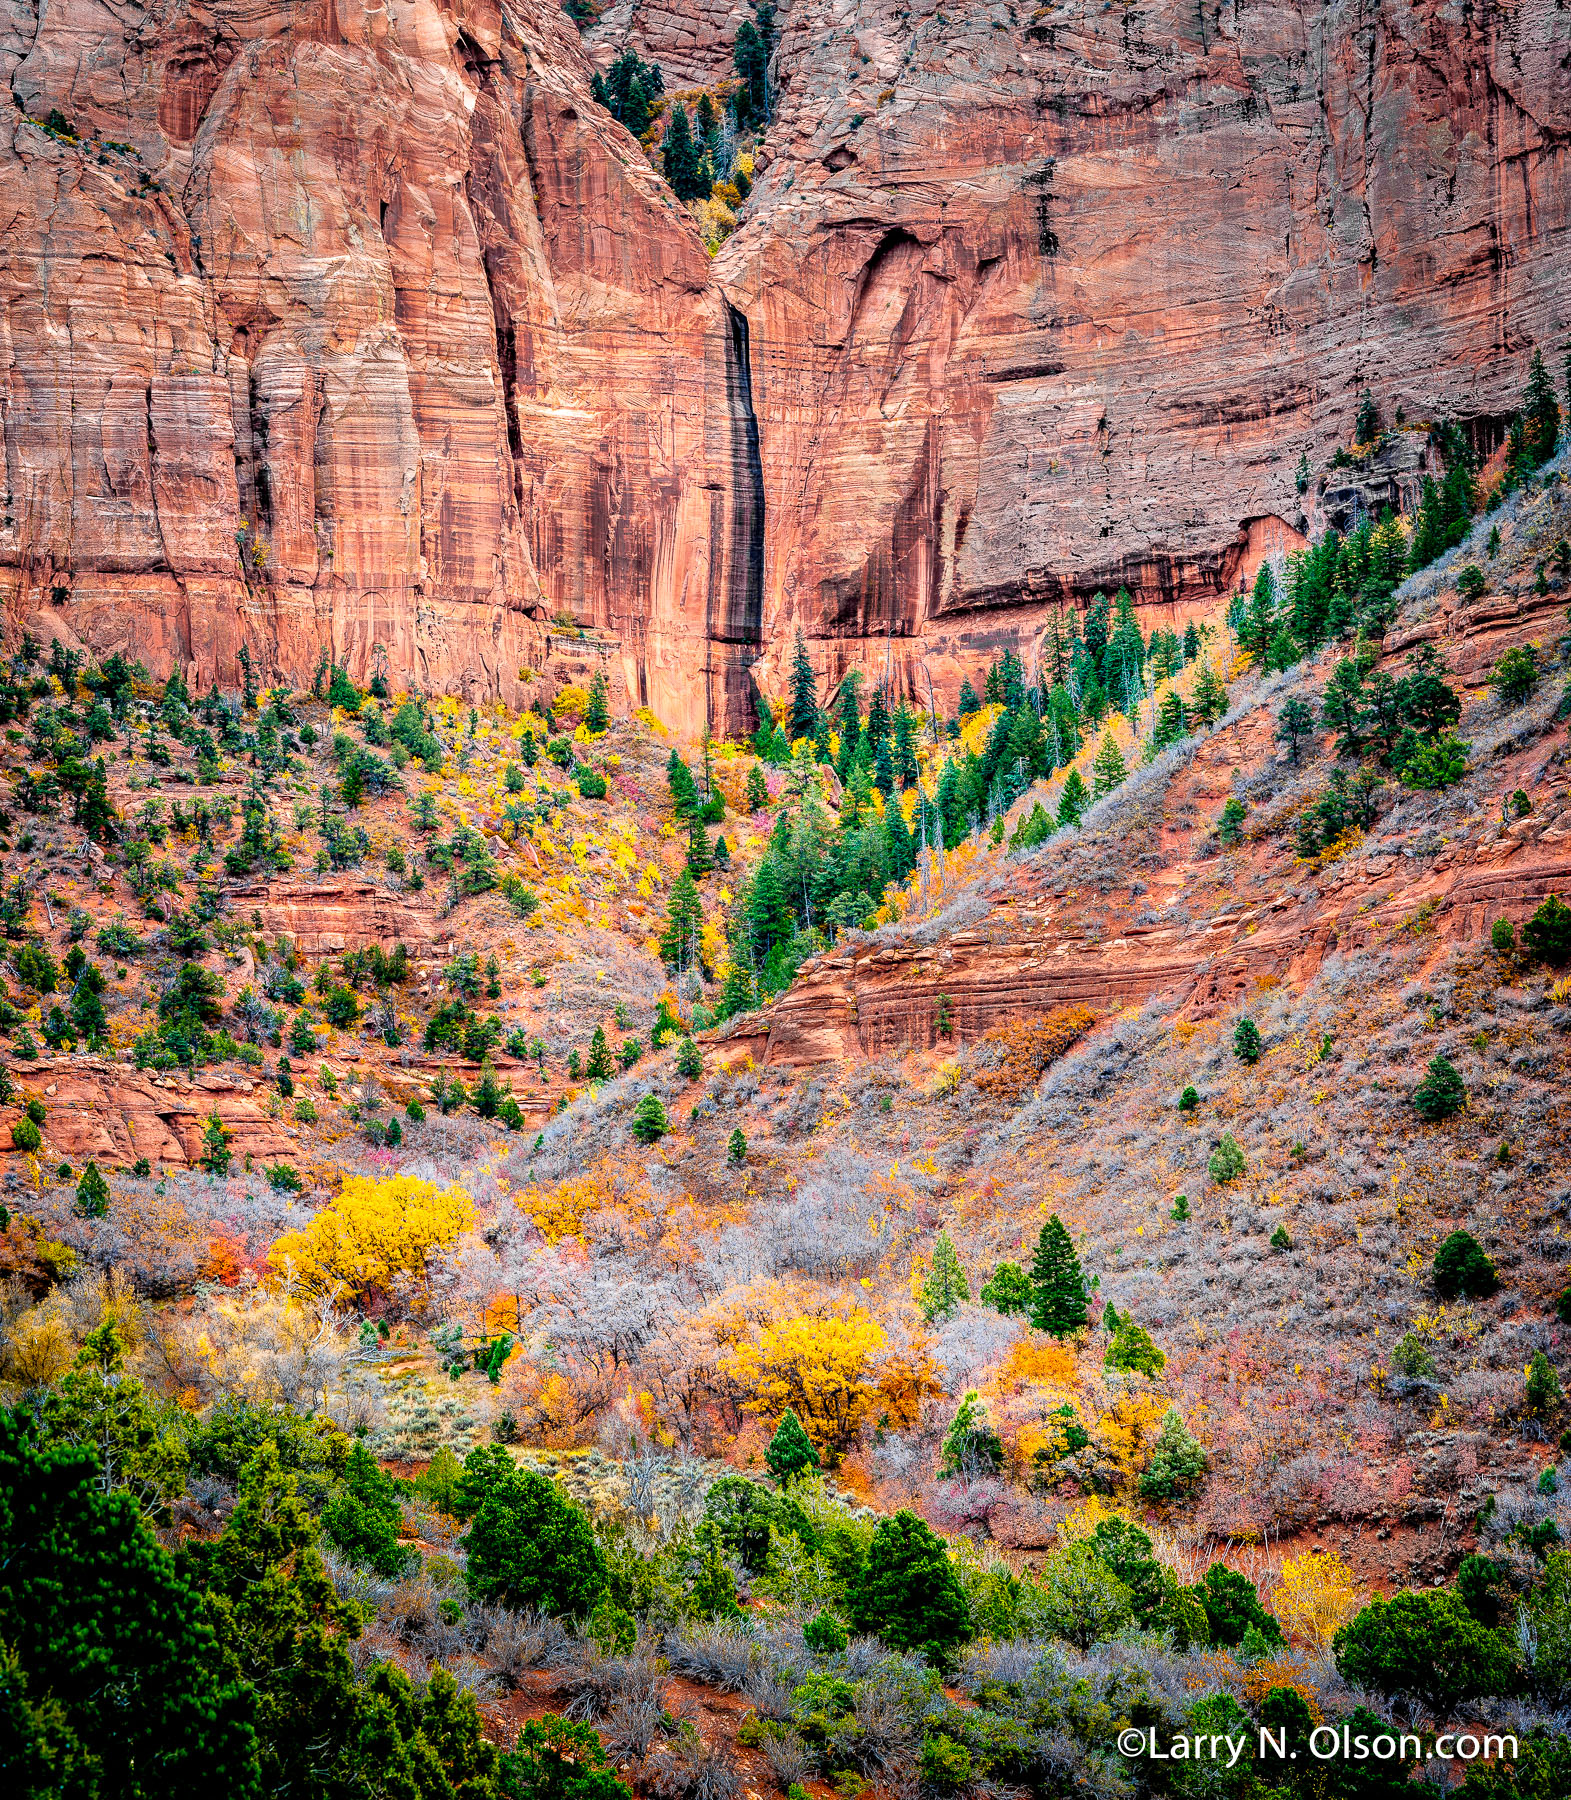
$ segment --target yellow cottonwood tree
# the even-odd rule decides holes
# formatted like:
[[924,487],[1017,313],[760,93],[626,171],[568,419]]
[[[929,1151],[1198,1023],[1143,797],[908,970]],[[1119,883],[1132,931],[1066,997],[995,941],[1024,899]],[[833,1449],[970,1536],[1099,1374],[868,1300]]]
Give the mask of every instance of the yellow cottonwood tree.
[[386,1288],[399,1273],[422,1280],[430,1252],[450,1245],[474,1223],[471,1197],[457,1185],[441,1190],[433,1183],[406,1176],[379,1179],[348,1177],[335,1201],[300,1231],[283,1234],[269,1249],[269,1264],[279,1275],[314,1293]]
[[856,1307],[846,1318],[801,1315],[767,1323],[749,1338],[737,1343],[719,1366],[753,1396],[749,1409],[775,1420],[790,1406],[819,1452],[833,1458],[852,1441],[880,1392],[871,1362],[887,1343],[886,1333],[867,1310]]
[[1291,1636],[1303,1639],[1322,1650],[1329,1643],[1340,1626],[1359,1611],[1363,1600],[1352,1570],[1341,1557],[1331,1552],[1309,1551],[1300,1557],[1284,1560],[1279,1586],[1274,1597],[1273,1609]]

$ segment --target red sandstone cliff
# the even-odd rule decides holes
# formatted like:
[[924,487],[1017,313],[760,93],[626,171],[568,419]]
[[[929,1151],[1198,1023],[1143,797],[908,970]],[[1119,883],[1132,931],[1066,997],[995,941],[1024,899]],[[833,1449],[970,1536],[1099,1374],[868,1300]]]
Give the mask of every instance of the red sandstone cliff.
[[703,670],[715,665],[715,711],[725,714],[725,650],[710,650],[749,528],[734,518],[734,330],[699,240],[633,141],[587,98],[587,66],[574,29],[546,0],[517,9],[416,5],[164,6],[126,26],[64,6],[16,24],[4,60],[18,104],[1,158],[5,496],[0,564],[13,614],[44,608],[84,641],[233,681],[242,640],[267,670],[305,678],[323,645],[363,673],[380,642],[393,668],[443,688],[516,695],[521,666],[540,662],[543,623],[560,610],[622,631],[638,696],[673,714],[703,712]]
[[1406,0],[1384,5],[1060,6],[1020,11],[795,0],[780,50],[783,96],[768,172],[716,273],[751,325],[769,529],[764,631],[776,654],[800,621],[830,673],[858,655],[882,667],[888,634],[956,681],[1005,637],[1031,639],[1046,603],[1126,583],[1148,602],[1214,595],[1309,522],[1293,478],[1301,450],[1317,468],[1349,437],[1360,389],[1372,386],[1387,417],[1495,416],[1514,407],[1531,342],[1557,345],[1568,294],[1566,147],[1571,125],[1571,20],[1549,0],[1501,10]]
[[[715,264],[635,143],[588,98],[585,46],[550,0],[243,6],[164,0],[126,19],[68,1],[12,10],[0,51],[17,109],[0,152],[0,424],[6,461],[0,581],[11,614],[228,681],[244,641],[267,671],[305,678],[323,646],[363,673],[378,642],[396,671],[449,690],[515,696],[558,611],[617,634],[629,691],[683,724],[743,725],[756,655],[768,686],[799,623],[827,676],[856,660],[949,684],[1005,640],[1030,645],[1046,603],[1125,580],[1149,603],[1205,601],[1309,520],[1291,478],[1300,450],[1322,463],[1369,383],[1390,413],[1496,419],[1512,405],[1531,343],[1550,342],[1566,314],[1570,17],[1545,0],[1485,12],[1427,0],[1325,5],[1057,7],[1036,12],[798,0],[785,12],[766,174]],[[676,83],[722,73],[736,18],[708,0],[665,0],[606,16],[592,47],[626,28]]]

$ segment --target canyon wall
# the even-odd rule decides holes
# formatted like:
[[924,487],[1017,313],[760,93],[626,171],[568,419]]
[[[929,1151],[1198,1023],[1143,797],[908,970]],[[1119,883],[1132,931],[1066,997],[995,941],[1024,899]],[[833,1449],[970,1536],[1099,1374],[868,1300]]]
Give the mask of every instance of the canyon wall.
[[0,418],[6,469],[0,576],[12,617],[208,681],[236,682],[242,642],[265,674],[308,680],[323,649],[364,677],[381,647],[398,681],[516,700],[558,613],[620,636],[630,692],[666,714],[745,724],[761,562],[754,476],[738,516],[736,468],[756,465],[756,435],[735,366],[738,323],[713,284],[704,246],[633,140],[588,98],[589,68],[572,23],[545,0],[504,12],[490,0],[204,7],[171,0],[127,18],[67,0],[35,18],[17,4],[2,54],[16,106],[0,160],[6,223],[0,248]]
[[1031,653],[1049,606],[1123,584],[1171,618],[1219,594],[1320,523],[1293,478],[1301,452],[1318,472],[1350,434],[1361,389],[1371,387],[1386,419],[1496,418],[1514,408],[1534,341],[1558,358],[1571,308],[1566,147],[1571,126],[1571,16],[1550,0],[1499,8],[1430,0],[1321,4],[1074,3],[1029,8],[796,0],[784,17],[781,103],[765,175],[716,272],[751,324],[769,528],[764,630],[775,688],[799,624],[828,675],[851,663],[930,670],[943,694],[1005,641]]
[[1485,9],[1461,0],[939,7],[931,0],[795,0],[781,13],[777,110],[741,226],[714,261],[635,141],[588,98],[589,67],[630,38],[678,87],[724,74],[741,10],[712,0],[623,0],[584,39],[550,0],[159,1],[124,15],[79,0],[3,0],[0,53],[16,108],[0,140],[0,424],[5,462],[0,591],[11,619],[232,684],[242,642],[262,672],[305,681],[324,649],[364,676],[381,646],[397,679],[516,701],[564,613],[619,643],[628,693],[677,725],[746,726],[755,678],[774,691],[798,627],[830,680],[854,663],[942,697],[1006,642],[1030,656],[1049,606],[1125,582],[1164,619],[1207,604],[1318,521],[1292,478],[1301,451],[1322,468],[1369,384],[1389,417],[1497,420],[1513,406],[1533,343],[1556,349],[1571,308],[1565,155],[1571,123],[1571,16],[1548,0]]

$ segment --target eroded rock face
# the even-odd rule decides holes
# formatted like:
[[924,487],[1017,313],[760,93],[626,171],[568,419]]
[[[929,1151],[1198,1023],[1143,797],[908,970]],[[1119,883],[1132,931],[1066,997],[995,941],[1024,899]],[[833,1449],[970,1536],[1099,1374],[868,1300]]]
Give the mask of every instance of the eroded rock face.
[[374,945],[384,948],[400,942],[417,955],[433,944],[435,933],[430,915],[379,885],[355,875],[340,874],[312,882],[277,880],[231,890],[230,901],[240,915],[260,922],[255,927],[268,938],[285,937],[300,956],[317,960]]
[[[931,921],[860,936],[804,964],[796,982],[768,1008],[721,1029],[717,1060],[802,1067],[938,1048],[940,1010],[948,1016],[947,1040],[959,1045],[1022,1018],[1043,1018],[1061,1006],[1086,1006],[1105,1018],[1158,996],[1182,1019],[1212,1018],[1278,982],[1302,992],[1330,956],[1421,946],[1426,966],[1439,966],[1457,947],[1482,943],[1497,919],[1520,928],[1550,896],[1571,892],[1571,803],[1566,799],[1507,824],[1477,813],[1444,837],[1410,828],[1367,837],[1311,874],[1285,856],[1279,827],[1228,861],[1210,828],[1241,774],[1285,753],[1275,740],[1276,710],[1267,704],[1200,741],[1156,797],[1104,840],[1105,861],[1095,874],[1060,848],[1008,863],[990,879],[960,890]],[[1434,642],[1457,685],[1478,691],[1504,648],[1543,641],[1564,613],[1561,595],[1495,594],[1467,607],[1450,594],[1429,622],[1390,635],[1382,662],[1395,674],[1416,645]],[[1502,792],[1532,786],[1568,760],[1568,728],[1559,723],[1546,738],[1530,733],[1489,760]],[[1034,791],[1017,803],[1017,819],[1035,803]]]
[[1031,655],[1049,605],[1123,583],[1175,620],[1319,523],[1293,472],[1346,440],[1362,387],[1414,422],[1454,413],[1497,431],[1535,341],[1553,345],[1565,303],[1571,19],[1550,0],[1480,10],[1441,0],[1361,4],[990,8],[869,0],[792,0],[775,67],[781,102],[744,224],[714,262],[637,145],[588,98],[589,66],[630,36],[677,87],[724,74],[742,10],[719,0],[626,0],[584,41],[552,0],[300,0],[159,0],[133,18],[66,0],[36,10],[11,0],[0,55],[17,106],[0,143],[0,426],[5,458],[0,589],[12,618],[233,684],[242,643],[265,674],[307,680],[323,647],[363,676],[379,643],[400,677],[473,697],[519,698],[558,612],[619,641],[626,692],[677,726],[735,731],[750,721],[753,666],[774,691],[799,624],[827,678],[855,662],[943,700],[1005,643]]
[[1361,388],[1374,389],[1386,424],[1450,416],[1497,422],[1516,405],[1530,343],[1557,348],[1567,257],[1571,18],[1549,0],[1498,10],[1419,0],[1376,5],[1136,5],[1022,8],[797,0],[783,16],[782,98],[767,171],[716,272],[750,324],[769,528],[764,626],[774,690],[799,622],[825,671],[893,663],[925,694],[924,659],[944,695],[1005,641],[1033,650],[1049,604],[1120,584],[1173,616],[1251,576],[1259,558],[1322,523],[1293,478],[1301,451],[1318,472],[1350,434]]
[[[45,1140],[50,1157],[62,1157],[78,1168],[90,1159],[105,1167],[129,1166],[141,1158],[160,1167],[194,1166],[202,1159],[207,1122],[216,1114],[230,1134],[229,1148],[235,1160],[273,1161],[300,1153],[294,1134],[282,1120],[270,1117],[264,1105],[265,1089],[245,1080],[207,1070],[193,1080],[184,1074],[157,1075],[91,1056],[46,1058],[16,1070],[22,1092],[42,1098],[46,1106]],[[8,1111],[3,1122],[7,1128],[20,1114]]]
[[711,685],[717,721],[749,700],[730,651],[709,649],[711,615],[728,618],[738,531],[732,508],[735,331],[699,239],[637,147],[587,96],[588,66],[572,25],[545,0],[506,13],[490,2],[189,7],[175,0],[130,23],[68,4],[45,9],[41,25],[19,6],[1,58],[18,101],[0,157],[6,226],[0,251],[6,488],[0,574],[12,614],[61,622],[92,646],[233,683],[242,642],[266,672],[307,679],[323,646],[363,676],[379,643],[401,677],[450,691],[517,698],[522,667],[540,665],[546,621],[561,611],[620,635],[629,689],[675,718],[702,721]]

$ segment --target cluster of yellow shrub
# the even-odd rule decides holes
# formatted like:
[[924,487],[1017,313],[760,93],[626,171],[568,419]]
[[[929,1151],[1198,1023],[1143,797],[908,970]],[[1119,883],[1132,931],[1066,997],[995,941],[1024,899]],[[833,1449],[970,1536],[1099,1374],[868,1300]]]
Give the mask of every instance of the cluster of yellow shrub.
[[750,1393],[749,1409],[772,1423],[790,1407],[819,1451],[831,1458],[853,1441],[874,1405],[890,1412],[893,1423],[913,1424],[923,1397],[942,1390],[926,1354],[887,1354],[888,1335],[866,1308],[852,1308],[845,1316],[804,1314],[764,1321],[751,1335],[733,1344],[719,1364],[721,1371]]

